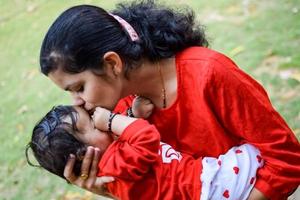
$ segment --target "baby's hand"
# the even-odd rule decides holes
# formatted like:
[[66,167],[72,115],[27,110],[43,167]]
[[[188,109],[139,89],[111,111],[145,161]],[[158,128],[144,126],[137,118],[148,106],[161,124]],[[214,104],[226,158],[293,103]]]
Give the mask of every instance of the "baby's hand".
[[107,131],[108,129],[108,123],[111,111],[108,110],[104,108],[100,107],[96,107],[96,108],[92,116],[93,121],[96,128],[103,131]]
[[134,116],[134,117],[139,118],[148,118],[151,114],[153,110],[154,106],[152,102],[148,99],[143,97],[138,96],[133,100],[132,107],[132,112]]

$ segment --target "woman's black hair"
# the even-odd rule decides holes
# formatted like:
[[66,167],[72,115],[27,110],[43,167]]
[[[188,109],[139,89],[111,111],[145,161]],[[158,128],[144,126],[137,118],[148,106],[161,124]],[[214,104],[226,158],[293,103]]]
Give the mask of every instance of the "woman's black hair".
[[147,0],[143,1],[136,1],[129,3],[118,4],[117,8],[112,13],[121,17],[127,21],[136,31],[140,39],[132,42],[127,33],[117,21],[102,8],[90,5],[81,5],[69,8],[60,15],[50,27],[44,39],[40,53],[40,64],[42,73],[46,75],[59,68],[68,73],[79,73],[88,69],[98,73],[101,72],[103,61],[103,56],[106,52],[111,51],[118,53],[125,64],[125,72],[134,67],[138,66],[142,58],[148,59],[149,61],[154,62],[164,58],[168,58],[173,56],[184,49],[193,46],[208,46],[202,27],[195,23],[195,16],[193,11],[187,8],[181,11],[172,9],[155,3],[154,0]]
[[[26,158],[29,165],[44,168],[50,172],[59,176],[65,179],[63,175],[64,169],[68,160],[70,154],[76,155],[76,160],[73,171],[75,175],[79,176],[81,169],[82,159],[86,151],[86,146],[82,143],[77,140],[73,135],[76,130],[76,110],[71,106],[57,106],[50,111],[38,122],[34,128],[31,140],[28,144],[25,151]],[[37,161],[38,161],[39,165],[34,165],[30,160],[28,154],[29,149],[33,150],[33,154]],[[71,122],[66,122],[66,117],[70,118]]]

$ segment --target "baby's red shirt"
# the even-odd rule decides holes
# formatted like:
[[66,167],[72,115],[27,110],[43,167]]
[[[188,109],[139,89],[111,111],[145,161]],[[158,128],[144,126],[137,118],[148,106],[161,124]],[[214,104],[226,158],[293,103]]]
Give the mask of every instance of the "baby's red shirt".
[[168,145],[164,143],[160,143],[160,137],[157,129],[146,121],[140,119],[128,126],[124,131],[118,140],[112,143],[103,155],[99,164],[99,169],[98,176],[113,176],[115,181],[107,184],[108,191],[115,196],[123,200],[132,200],[149,199],[153,200],[166,199],[195,200],[199,200],[201,187],[200,182],[200,175],[202,167],[201,160],[196,160],[191,156],[178,153]]

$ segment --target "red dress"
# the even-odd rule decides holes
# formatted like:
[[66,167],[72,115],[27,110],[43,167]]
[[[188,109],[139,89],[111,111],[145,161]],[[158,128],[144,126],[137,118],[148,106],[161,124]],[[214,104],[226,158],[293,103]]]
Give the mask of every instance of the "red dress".
[[137,120],[126,128],[118,140],[112,143],[103,155],[99,164],[99,169],[98,176],[113,176],[115,181],[107,184],[108,192],[123,200],[139,200],[143,199],[148,200],[172,199],[185,200],[199,200],[201,188],[200,181],[200,175],[202,167],[201,160],[195,160],[192,156],[183,154],[176,152],[170,145],[160,143],[160,136],[156,128],[144,120]]
[[[169,144],[175,149],[183,153],[191,154],[195,158],[207,156],[211,156],[215,157],[228,151],[231,147],[245,143],[249,143],[257,147],[260,151],[265,162],[264,167],[258,171],[258,177],[255,187],[261,191],[268,198],[281,200],[286,198],[300,183],[300,145],[296,137],[283,119],[275,110],[272,106],[267,94],[261,85],[237,67],[234,62],[224,55],[212,50],[201,47],[191,47],[176,55],[177,85],[177,99],[171,106],[166,109],[155,109],[149,121],[154,124],[159,131],[161,136],[161,140]],[[124,111],[131,103],[133,97],[127,97],[120,101],[115,111]]]

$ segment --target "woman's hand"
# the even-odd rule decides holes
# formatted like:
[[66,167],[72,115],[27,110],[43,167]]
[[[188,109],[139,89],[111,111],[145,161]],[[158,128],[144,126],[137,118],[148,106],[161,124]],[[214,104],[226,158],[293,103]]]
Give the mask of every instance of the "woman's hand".
[[92,147],[88,147],[82,163],[81,170],[81,175],[82,176],[78,177],[73,173],[73,169],[75,162],[75,155],[71,156],[67,163],[65,168],[64,171],[64,175],[67,180],[72,184],[96,194],[103,195],[107,195],[105,187],[105,184],[114,181],[114,178],[112,177],[107,176],[99,177],[96,176],[98,171],[98,164],[100,160],[100,153],[99,149]]
[[267,199],[260,191],[255,188],[254,187],[251,191],[247,200],[267,200]]

